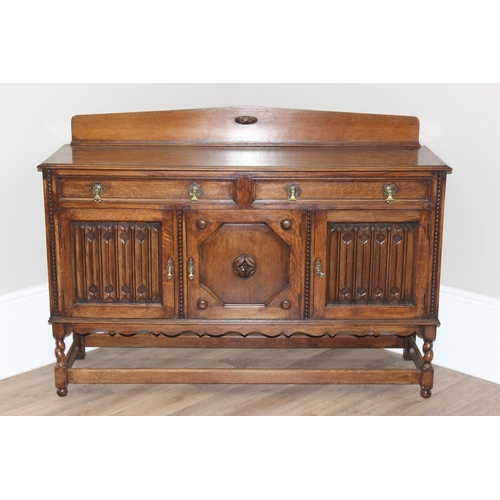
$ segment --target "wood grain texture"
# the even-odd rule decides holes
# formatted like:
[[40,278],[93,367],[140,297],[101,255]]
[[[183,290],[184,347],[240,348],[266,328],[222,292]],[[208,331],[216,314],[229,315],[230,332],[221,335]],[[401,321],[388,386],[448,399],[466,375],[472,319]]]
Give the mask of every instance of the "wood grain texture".
[[419,370],[403,369],[342,369],[338,370],[318,369],[262,369],[214,368],[210,369],[192,368],[185,369],[137,368],[88,369],[84,368],[77,369],[69,368],[68,373],[68,379],[70,383],[138,384],[206,384],[301,384],[361,384],[365,383],[376,384],[418,384],[420,380],[420,374]]
[[159,303],[161,299],[162,275],[159,265],[161,265],[161,226],[159,222],[148,223],[79,221],[72,223],[72,240],[74,244],[76,299],[77,303],[122,303],[126,304],[141,303]]
[[[255,106],[231,107],[110,114],[90,115],[80,115],[72,117],[72,140],[75,144],[83,141],[106,142],[131,142],[181,143],[235,144],[340,143],[383,143],[398,143],[406,145],[418,145],[419,120],[415,117],[334,112],[261,107]],[[239,124],[235,119],[242,115],[249,115],[257,119],[253,124]]]
[[[0,414],[13,416],[30,415],[180,415],[226,415],[313,416],[317,415],[416,416],[432,415],[453,416],[500,416],[500,385],[437,366],[435,368],[436,379],[433,398],[423,400],[412,385],[277,385],[273,384],[197,385],[190,384],[168,385],[72,385],[70,397],[58,398],[54,395],[53,366],[47,366],[42,368],[0,381]],[[400,355],[392,352],[367,349],[360,350],[290,349],[281,350],[187,349],[121,349],[120,354],[121,368],[146,366],[153,367],[201,367],[226,368],[234,366],[243,368],[262,367],[308,367],[321,369],[328,366],[345,367],[353,366],[364,367],[375,366],[398,369],[409,365]],[[76,365],[92,368],[116,366],[116,349],[99,349],[88,353],[85,362],[77,361]]]
[[[124,317],[135,318],[142,317],[171,318],[174,314],[174,282],[166,277],[166,266],[168,259],[174,257],[174,243],[173,238],[174,224],[172,211],[166,210],[121,211],[110,214],[98,209],[88,210],[69,210],[60,215],[60,229],[58,270],[61,277],[59,281],[64,292],[64,310],[67,315],[86,317]],[[109,219],[113,215],[119,215],[119,219]]]
[[114,171],[119,170],[122,176],[139,168],[152,172],[173,171],[185,175],[191,171],[210,171],[216,166],[218,170],[235,169],[242,171],[265,168],[266,172],[273,171],[289,172],[291,170],[304,169],[308,172],[318,171],[351,173],[353,169],[371,172],[382,169],[390,171],[409,171],[413,174],[427,168],[451,171],[449,167],[428,148],[423,145],[419,148],[354,146],[317,147],[313,146],[303,147],[270,146],[264,147],[232,147],[216,146],[211,147],[181,146],[159,146],[93,145],[77,146],[65,145],[40,165],[38,169],[68,167],[69,171],[88,171],[98,167],[100,171]]
[[331,222],[328,226],[329,284],[327,303],[331,305],[413,305],[414,301],[414,262],[417,249],[415,236],[416,224],[412,223],[336,224]]
[[[304,259],[301,233],[303,214],[298,211],[250,211],[242,210],[229,212],[212,210],[189,210],[187,222],[187,251],[193,260],[195,271],[194,279],[187,282],[188,300],[188,317],[203,319],[272,319],[296,319],[301,317],[302,302],[300,296],[304,275]],[[234,267],[241,255],[249,255],[255,264],[254,273],[245,278],[234,272]],[[281,223],[284,219],[291,222],[290,229],[283,229]],[[199,300],[205,300],[208,306],[202,310],[197,306]],[[285,300],[290,301],[291,306],[285,310],[280,304]],[[206,222],[206,227],[200,230],[197,223],[200,219]]]
[[[187,203],[191,202],[191,197],[188,192],[189,186],[193,184],[193,180],[169,178],[160,180],[140,179],[119,179],[101,175],[98,180],[105,188],[101,203],[118,200],[125,201],[132,199],[137,199],[147,202]],[[198,199],[199,204],[208,201],[212,203],[234,203],[234,181],[222,178],[214,179],[201,178],[196,180],[203,190]],[[87,179],[79,179],[63,177],[59,179],[60,185],[60,201],[68,199],[93,201],[93,196],[89,189],[92,183]]]

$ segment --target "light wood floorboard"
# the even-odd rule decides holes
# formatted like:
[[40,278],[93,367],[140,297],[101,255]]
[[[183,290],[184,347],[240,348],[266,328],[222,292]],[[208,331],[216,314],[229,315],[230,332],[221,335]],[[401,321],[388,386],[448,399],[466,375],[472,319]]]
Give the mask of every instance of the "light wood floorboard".
[[[53,378],[53,366],[49,366],[0,381],[0,415],[96,415],[183,415],[187,416],[232,415],[306,416],[319,415],[413,415],[417,416],[432,415],[450,416],[455,415],[500,415],[500,385],[462,374],[439,366],[435,367],[435,383],[432,398],[421,399],[417,385],[221,385],[88,385],[70,384],[68,396],[61,398],[56,395]],[[371,367],[405,368],[412,366],[412,362],[404,361],[399,354],[383,350],[319,349],[254,350],[248,349],[98,349],[88,353],[86,359],[75,363],[74,367],[168,367],[235,367],[248,368],[267,367],[286,368]]]

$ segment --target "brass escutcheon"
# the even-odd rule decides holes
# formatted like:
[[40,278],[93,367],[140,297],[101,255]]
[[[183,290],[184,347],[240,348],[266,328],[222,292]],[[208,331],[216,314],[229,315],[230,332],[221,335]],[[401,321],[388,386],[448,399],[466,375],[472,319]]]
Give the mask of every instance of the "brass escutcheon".
[[195,271],[194,262],[192,258],[191,257],[188,261],[187,269],[188,273],[188,278],[191,280],[195,279],[194,278]]
[[316,259],[315,264],[314,271],[317,278],[322,279],[326,277],[326,274],[323,272],[321,263],[320,259]]
[[167,279],[170,280],[173,278],[174,268],[173,262],[171,258],[169,258],[167,264],[166,268],[167,272]]

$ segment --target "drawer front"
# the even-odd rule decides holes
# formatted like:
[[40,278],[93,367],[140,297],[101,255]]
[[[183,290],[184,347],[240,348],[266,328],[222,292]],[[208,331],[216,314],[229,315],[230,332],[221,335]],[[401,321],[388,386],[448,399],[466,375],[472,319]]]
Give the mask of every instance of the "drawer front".
[[101,177],[75,178],[64,177],[60,179],[59,191],[61,200],[74,200],[104,202],[109,201],[132,202],[139,202],[156,201],[195,204],[212,203],[234,203],[234,181],[230,179],[121,179]]
[[291,178],[283,181],[260,179],[255,179],[255,203],[283,203],[290,202],[299,204],[308,203],[324,203],[358,201],[359,200],[373,202],[387,202],[391,204],[399,202],[426,202],[430,201],[432,178],[416,179],[399,179],[388,176],[383,178],[357,179],[329,179],[323,180],[295,179]]

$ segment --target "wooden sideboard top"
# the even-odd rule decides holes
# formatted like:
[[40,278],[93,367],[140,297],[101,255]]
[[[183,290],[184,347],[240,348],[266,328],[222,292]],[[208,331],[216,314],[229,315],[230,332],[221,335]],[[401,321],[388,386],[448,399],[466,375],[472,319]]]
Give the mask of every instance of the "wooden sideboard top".
[[269,170],[297,169],[334,171],[345,170],[373,171],[382,168],[390,170],[414,170],[433,169],[452,171],[449,167],[425,146],[415,148],[363,147],[353,146],[331,147],[208,147],[143,146],[77,146],[65,145],[42,164],[38,168],[55,168],[86,169],[133,170],[139,168],[149,170],[229,169],[236,170],[264,169]]

